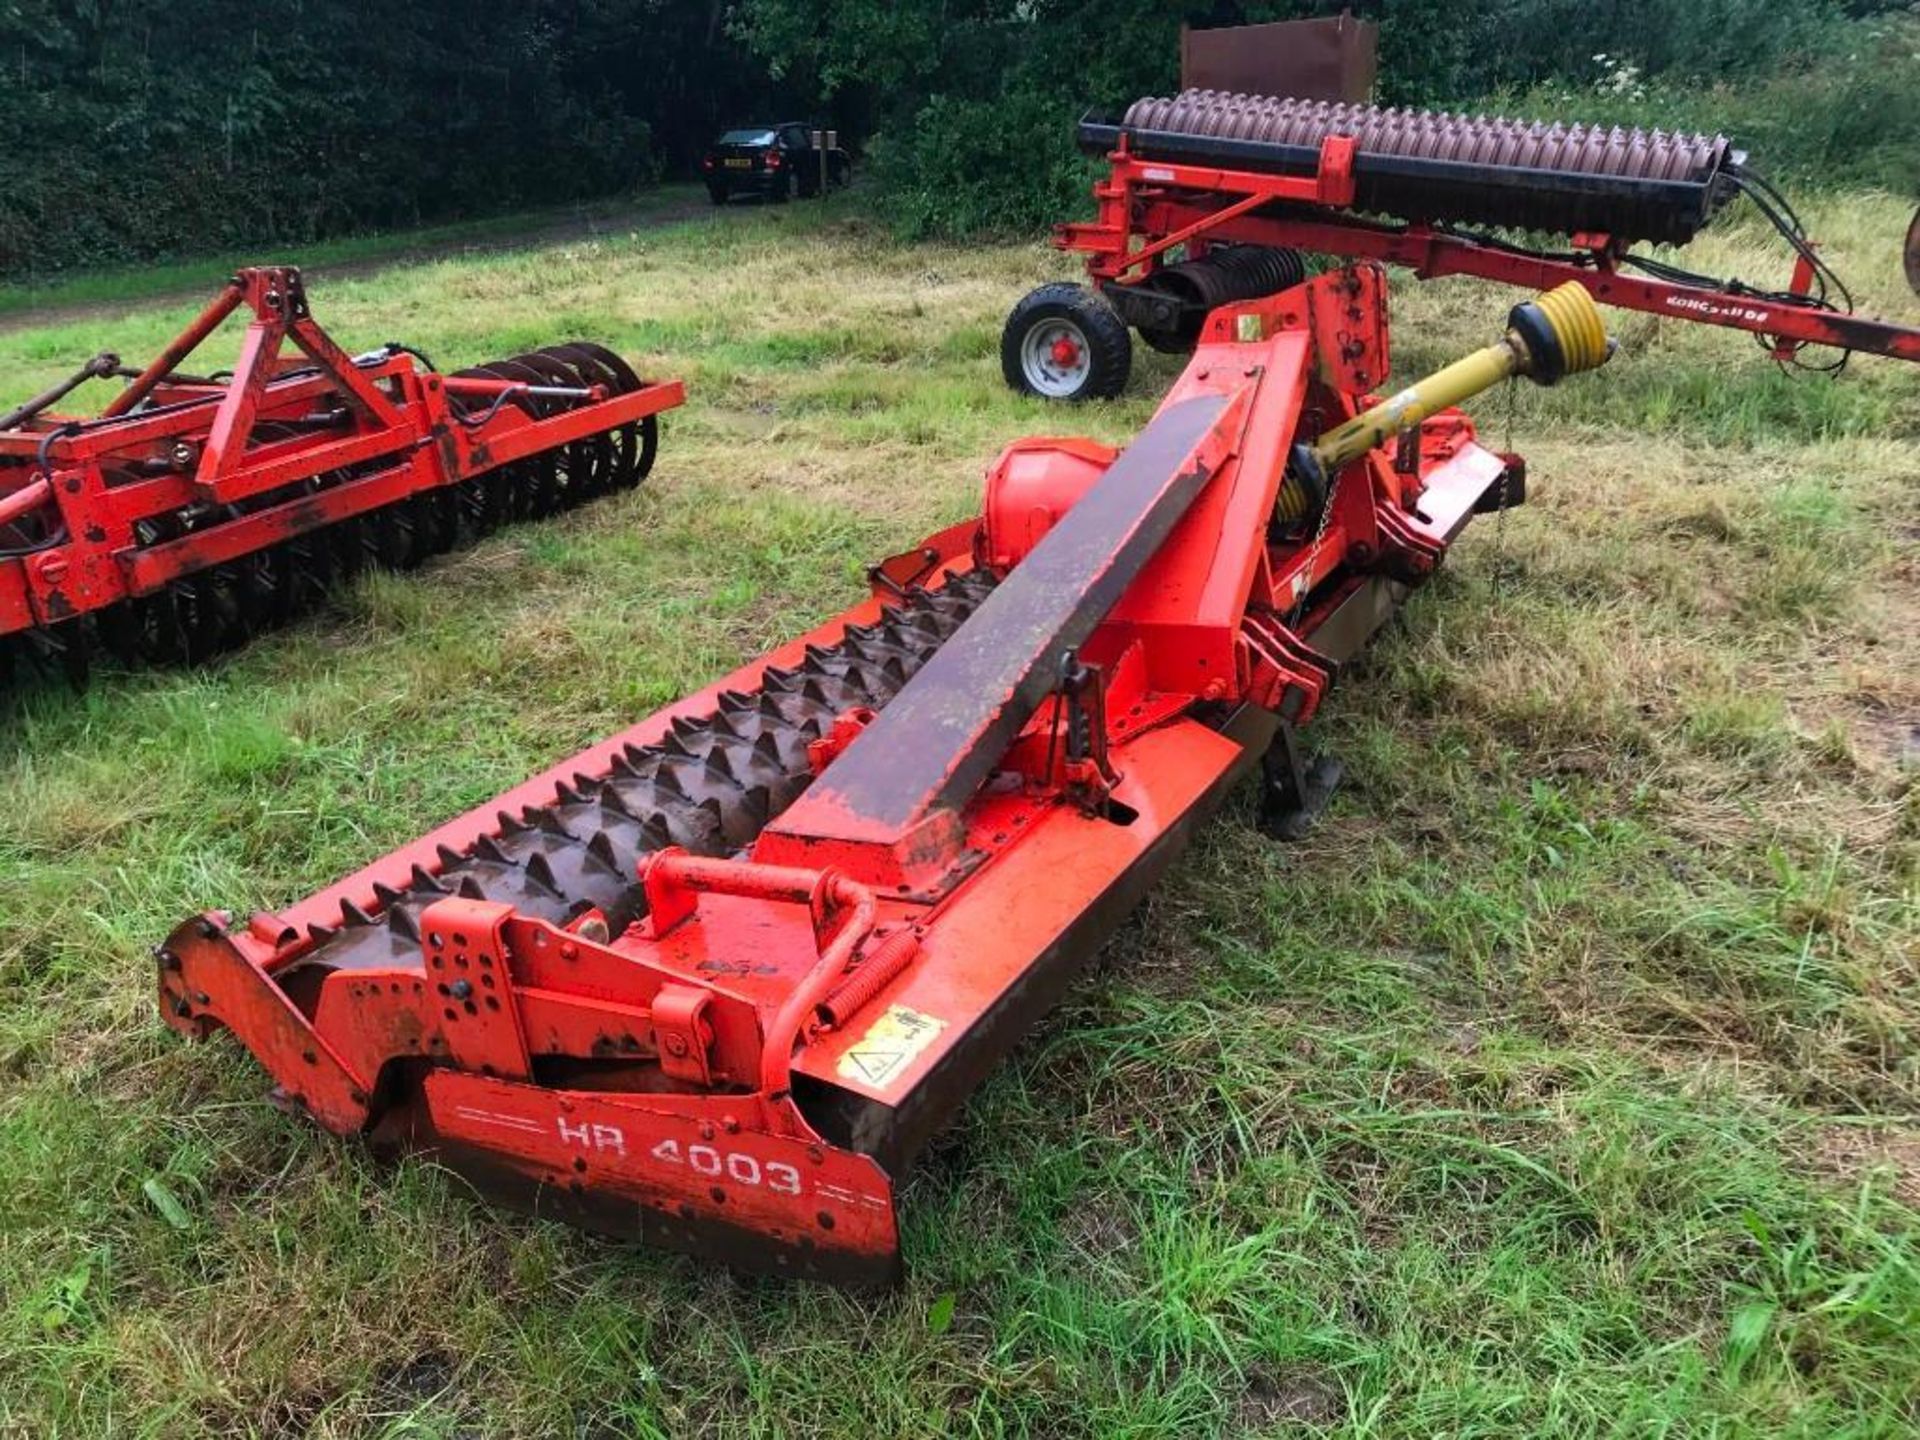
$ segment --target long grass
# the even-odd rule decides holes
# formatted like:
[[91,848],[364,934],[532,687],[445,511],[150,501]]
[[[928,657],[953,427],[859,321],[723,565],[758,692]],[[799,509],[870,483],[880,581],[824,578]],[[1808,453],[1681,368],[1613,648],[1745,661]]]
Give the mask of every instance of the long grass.
[[[644,490],[343,594],[331,610],[206,672],[108,675],[85,697],[42,686],[6,700],[0,754],[0,1434],[515,1436],[1912,1435],[1920,1419],[1920,628],[1920,374],[1864,360],[1839,383],[1780,377],[1743,337],[1619,317],[1626,353],[1601,374],[1480,404],[1484,429],[1531,457],[1530,504],[1469,531],[1445,571],[1343,682],[1314,734],[1350,775],[1325,827],[1291,849],[1259,839],[1243,796],[1151,896],[1089,982],[990,1081],[905,1187],[907,1284],[877,1299],[759,1281],[485,1209],[430,1163],[382,1164],[267,1107],[260,1071],[235,1045],[185,1046],[154,1015],[147,947],[193,909],[284,905],[755,653],[859,593],[862,565],[972,511],[985,462],[1017,435],[1080,428],[1113,442],[1137,430],[1177,367],[1148,356],[1125,399],[1070,415],[1009,396],[994,356],[1001,316],[1027,286],[1068,269],[1044,247],[900,248],[860,217],[851,203],[732,211],[680,228],[386,270],[319,288],[316,312],[348,346],[402,337],[449,366],[587,335],[691,386]],[[0,394],[25,393],[106,344],[129,356],[154,347],[193,307],[125,302],[124,313],[0,335]],[[1867,193],[1808,206],[1833,260],[1881,312],[1920,319],[1897,274],[1902,203]],[[1463,281],[1397,288],[1394,337],[1407,374],[1480,342],[1514,297]],[[1689,262],[1761,278],[1760,232],[1736,225],[1694,246]]]

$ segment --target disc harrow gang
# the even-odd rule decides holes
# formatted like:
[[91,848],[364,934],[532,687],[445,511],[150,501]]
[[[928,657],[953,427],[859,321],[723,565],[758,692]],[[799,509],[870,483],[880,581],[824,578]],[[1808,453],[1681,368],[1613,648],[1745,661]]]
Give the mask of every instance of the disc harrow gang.
[[[404,345],[349,359],[311,320],[297,271],[244,271],[198,321],[143,373],[92,362],[75,380],[118,373],[133,381],[100,417],[70,420],[45,413],[72,383],[13,411],[0,435],[0,669],[25,656],[83,681],[96,648],[127,664],[197,664],[313,607],[335,586],[366,570],[405,570],[512,522],[536,520],[641,483],[657,455],[659,411],[681,402],[682,386],[645,382],[614,352],[586,341],[557,345],[443,376]],[[238,371],[226,379],[182,375],[179,363],[243,302],[255,308]],[[277,358],[283,341],[304,352],[296,359]]]

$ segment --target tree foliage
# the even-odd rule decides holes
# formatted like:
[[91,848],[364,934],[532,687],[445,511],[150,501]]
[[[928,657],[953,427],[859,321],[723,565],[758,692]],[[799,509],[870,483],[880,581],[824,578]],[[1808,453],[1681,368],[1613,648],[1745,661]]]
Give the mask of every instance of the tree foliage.
[[[508,6],[422,0],[399,6],[332,0],[0,0],[0,279],[176,253],[293,241],[616,193],[666,172],[686,174],[714,130],[750,119],[821,117],[866,144],[880,202],[909,233],[1033,232],[1084,203],[1089,169],[1072,144],[1076,117],[1175,86],[1180,24],[1227,25],[1336,12],[1347,0],[1197,0],[524,0]],[[1897,0],[1351,0],[1351,9],[1381,20],[1381,97],[1389,102],[1460,106],[1497,93],[1593,100],[1596,76],[1621,67],[1668,95],[1694,124],[1721,102],[1698,79],[1732,89],[1728,114],[1752,114],[1747,95],[1820,97],[1829,110],[1760,126],[1819,174],[1843,137],[1867,136],[1875,179],[1896,170],[1920,147],[1906,38],[1861,63],[1812,64],[1887,20],[1844,19],[1903,11]]]
[[1381,21],[1379,97],[1385,102],[1454,107],[1552,82],[1587,85],[1607,66],[1629,65],[1637,76],[1674,83],[1708,78],[1738,83],[1829,50],[1842,15],[1834,0],[1788,5],[1772,0],[1370,0],[1298,0],[1294,3],[1166,3],[1160,0],[741,0],[735,27],[755,52],[831,94],[868,86],[878,134],[874,149],[892,211],[910,233],[963,233],[985,228],[1025,232],[1058,218],[1085,195],[1086,170],[1071,146],[1073,121],[1087,108],[1119,109],[1143,94],[1168,92],[1178,84],[1179,27],[1232,25],[1352,11]]
[[772,99],[764,65],[748,57],[727,31],[723,0],[528,0],[508,6],[432,0],[382,6],[351,0],[0,0],[0,275],[37,274],[66,267],[274,240],[295,240],[618,192],[652,177],[661,163],[682,165],[716,125]]

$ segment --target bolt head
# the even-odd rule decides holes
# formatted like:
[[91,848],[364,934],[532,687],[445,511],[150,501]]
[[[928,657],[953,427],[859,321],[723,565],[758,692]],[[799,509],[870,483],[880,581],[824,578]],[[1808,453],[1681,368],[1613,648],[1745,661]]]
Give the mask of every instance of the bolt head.
[[467,980],[463,978],[454,980],[449,988],[450,995],[457,1000],[466,1000],[472,995],[472,984]]

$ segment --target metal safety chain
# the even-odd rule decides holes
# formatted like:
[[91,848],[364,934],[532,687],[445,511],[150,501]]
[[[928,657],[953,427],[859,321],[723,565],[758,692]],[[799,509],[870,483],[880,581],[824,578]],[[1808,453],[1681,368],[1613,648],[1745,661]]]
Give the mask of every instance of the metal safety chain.
[[1505,385],[1507,401],[1502,457],[1503,463],[1496,485],[1496,495],[1493,558],[1493,592],[1496,600],[1504,599],[1506,586],[1506,519],[1509,509],[1509,491],[1515,427],[1517,412],[1517,379],[1510,376]]
[[[1314,533],[1309,543],[1302,573],[1310,580],[1326,534],[1330,528],[1344,468],[1336,471],[1330,480]],[[1308,591],[1302,593],[1289,615],[1287,624],[1291,627],[1297,625],[1304,612]]]

